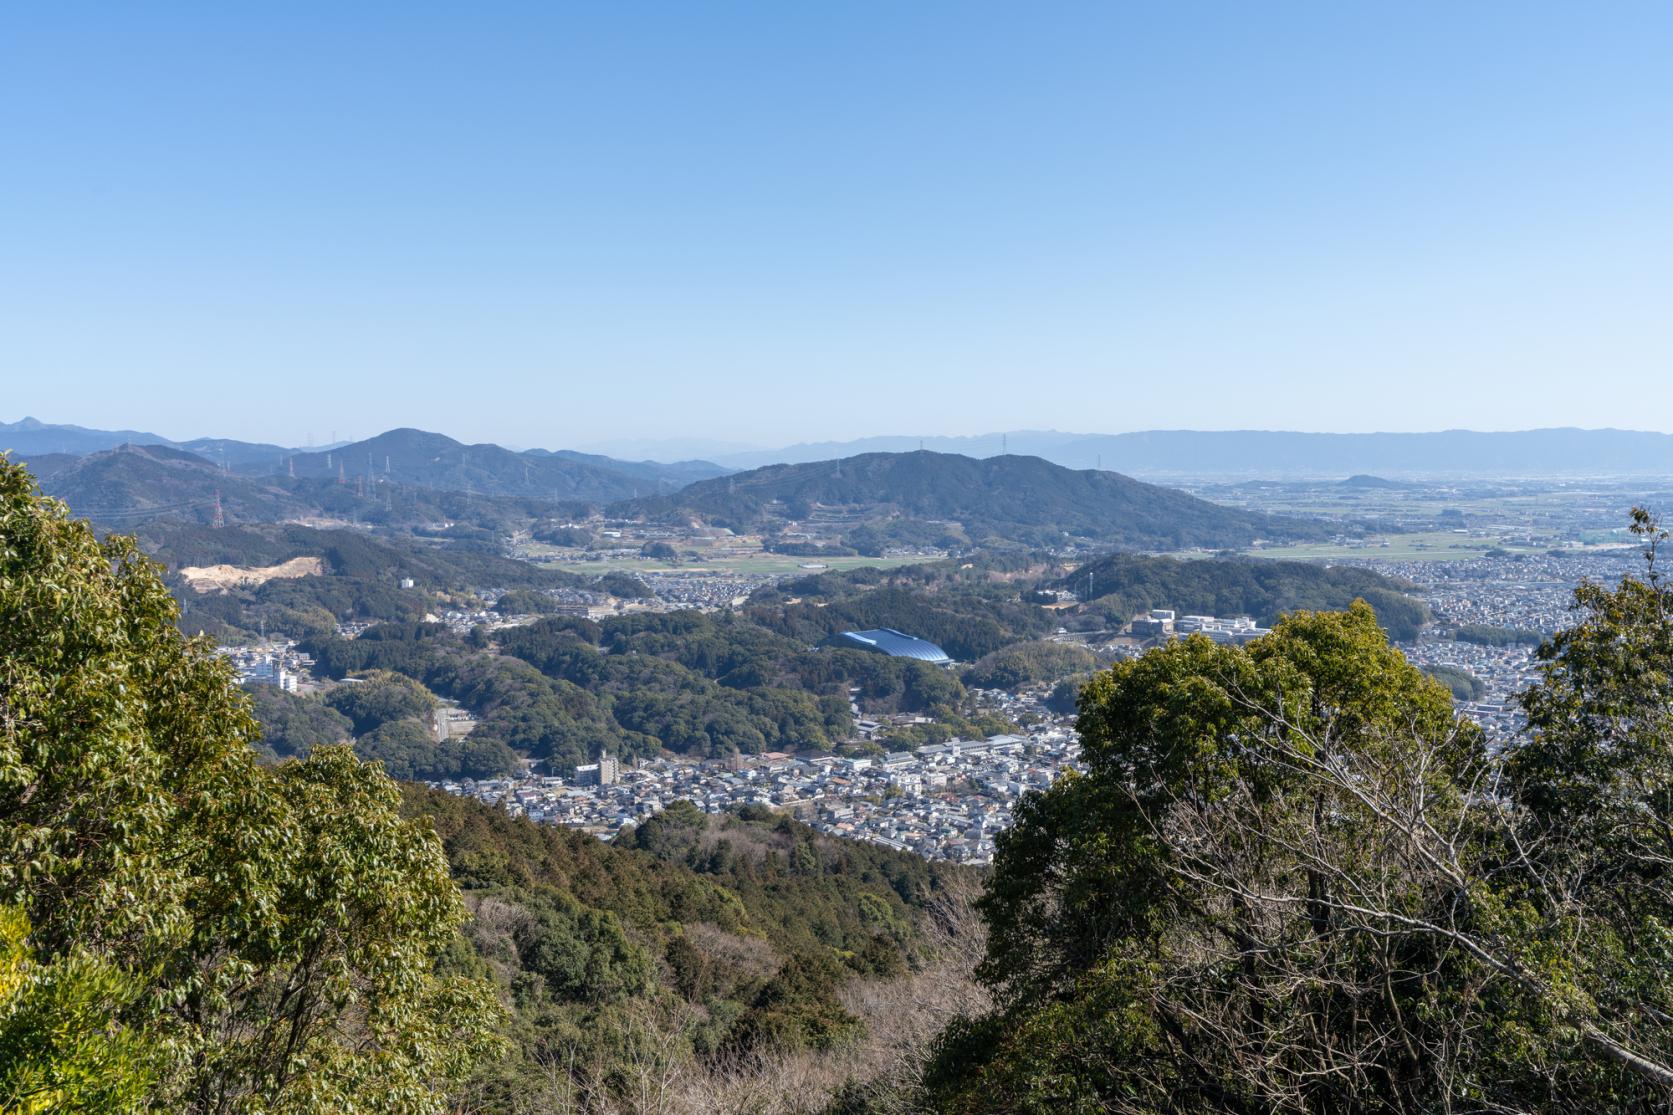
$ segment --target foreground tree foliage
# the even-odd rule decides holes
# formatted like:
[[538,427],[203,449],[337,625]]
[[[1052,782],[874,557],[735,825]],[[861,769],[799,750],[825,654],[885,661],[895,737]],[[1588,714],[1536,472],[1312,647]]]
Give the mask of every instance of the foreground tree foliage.
[[226,667],[205,641],[183,639],[161,576],[127,538],[104,539],[37,494],[23,469],[0,460],[0,1109],[9,1111],[169,1109],[188,1112],[439,1111],[447,1088],[491,1048],[497,1006],[485,984],[432,974],[464,914],[434,832],[401,817],[399,791],[382,773],[335,746],[269,770],[256,762],[257,728]]
[[1475,725],[1453,719],[1447,691],[1388,646],[1368,605],[1340,613],[1296,613],[1244,650],[1190,638],[1099,674],[1082,692],[1080,725],[1088,770],[1027,801],[1001,843],[984,908],[991,934],[981,973],[998,1006],[947,1031],[927,1073],[930,1103],[949,1112],[1665,1111],[1673,1101],[1673,753],[1673,610],[1652,558],[1660,534],[1642,513],[1635,526],[1652,545],[1649,577],[1578,592],[1579,624],[1541,649],[1544,678],[1525,698],[1531,731],[1505,754],[1491,754]]

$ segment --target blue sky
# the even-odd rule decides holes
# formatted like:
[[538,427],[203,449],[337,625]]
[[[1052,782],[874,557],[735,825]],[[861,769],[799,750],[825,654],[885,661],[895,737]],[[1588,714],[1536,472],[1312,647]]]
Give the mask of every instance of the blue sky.
[[1567,425],[1673,428],[1673,5],[1507,3],[864,3],[104,4],[25,0],[0,10],[0,416],[300,443],[412,424],[475,440],[558,447],[616,438],[709,438],[766,445],[871,434],[958,434],[1027,427],[1109,432],[1162,427],[1346,430]]

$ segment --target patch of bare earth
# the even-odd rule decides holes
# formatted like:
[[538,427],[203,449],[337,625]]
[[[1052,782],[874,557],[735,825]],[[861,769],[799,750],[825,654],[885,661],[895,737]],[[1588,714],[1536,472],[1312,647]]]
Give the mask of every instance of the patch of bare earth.
[[324,573],[323,562],[319,557],[305,556],[267,567],[241,567],[227,564],[199,567],[183,567],[179,574],[196,592],[207,593],[226,590],[237,587],[255,587],[275,579],[291,579]]

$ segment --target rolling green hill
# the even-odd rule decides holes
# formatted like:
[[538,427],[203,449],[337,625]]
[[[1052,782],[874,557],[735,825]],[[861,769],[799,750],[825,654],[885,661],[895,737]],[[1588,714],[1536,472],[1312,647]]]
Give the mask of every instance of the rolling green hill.
[[1267,560],[1212,560],[1190,561],[1117,553],[1089,563],[1047,586],[1076,592],[1088,605],[1081,610],[1101,622],[1122,622],[1149,608],[1167,608],[1186,613],[1227,616],[1249,615],[1268,625],[1282,613],[1295,610],[1341,610],[1360,597],[1372,604],[1392,638],[1411,639],[1429,616],[1424,603],[1404,593],[1410,585],[1365,568]]
[[1327,533],[1324,525],[1227,508],[1111,472],[1070,470],[1036,457],[1010,456],[982,459],[922,451],[907,453],[874,453],[835,461],[770,466],[732,476],[697,482],[672,495],[634,500],[610,507],[610,513],[654,519],[694,519],[738,530],[775,530],[838,513],[840,527],[832,531],[864,554],[890,544],[949,545],[1009,542],[1054,547],[1075,540],[1142,549],[1241,546],[1258,538],[1319,537]]

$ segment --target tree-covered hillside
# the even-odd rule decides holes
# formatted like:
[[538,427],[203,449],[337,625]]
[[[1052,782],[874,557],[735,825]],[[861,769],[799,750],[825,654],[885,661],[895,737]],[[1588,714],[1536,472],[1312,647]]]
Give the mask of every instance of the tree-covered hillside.
[[[910,855],[826,837],[763,809],[710,817],[681,802],[608,845],[573,830],[534,825],[470,800],[414,789],[408,792],[406,814],[435,826],[474,918],[448,967],[490,979],[511,1008],[511,1055],[481,1070],[464,1092],[472,1104],[486,1111],[615,1110],[596,1092],[627,1092],[645,1086],[642,1072],[688,1087],[724,1088],[729,1069],[739,1065],[769,1066],[794,1056],[840,1085],[868,1040],[895,1041],[890,1018],[868,1017],[848,987],[905,988],[946,961],[944,941],[949,932],[974,932],[964,908],[975,882],[969,869],[929,863]],[[649,1064],[640,1059],[647,1045],[657,1049]]]
[[696,519],[741,530],[761,530],[808,518],[816,506],[852,509],[856,520],[844,536],[863,553],[893,541],[929,546],[944,541],[976,545],[1007,542],[1050,547],[1081,539],[1135,549],[1243,546],[1257,538],[1322,537],[1323,525],[1227,508],[1114,473],[1070,470],[1035,457],[1010,456],[982,459],[927,452],[867,454],[835,461],[770,466],[731,476],[698,482],[672,495],[637,500],[611,508],[613,513],[661,519]]
[[1093,605],[1083,613],[1097,622],[1121,623],[1150,608],[1170,608],[1182,614],[1229,616],[1249,615],[1268,626],[1283,613],[1296,610],[1341,610],[1359,598],[1375,606],[1380,621],[1396,640],[1410,640],[1429,618],[1427,606],[1404,591],[1411,586],[1366,568],[1255,559],[1183,561],[1164,557],[1116,554],[1088,563],[1051,583],[1051,587],[1072,591]]
[[995,555],[966,561],[933,562],[884,570],[865,568],[794,578],[760,589],[750,597],[745,612],[754,622],[809,643],[830,643],[843,630],[891,627],[935,643],[958,661],[972,661],[1012,643],[1038,637],[1057,625],[1052,613],[1020,599],[1020,588],[1032,583],[1047,566],[1020,555]]
[[76,514],[121,530],[155,518],[210,523],[218,494],[224,515],[234,521],[272,522],[312,512],[315,503],[278,483],[229,475],[207,460],[192,453],[156,445],[132,445],[90,454],[52,471],[41,483],[46,493],[65,501]]
[[[329,634],[340,621],[412,622],[440,606],[438,600],[470,601],[477,589],[582,587],[590,582],[575,575],[505,558],[494,548],[467,544],[427,545],[395,537],[378,538],[362,531],[271,525],[216,529],[184,523],[149,523],[138,535],[150,556],[164,564],[182,607],[181,622],[187,631],[203,631],[227,642],[246,641],[265,624],[267,631],[299,638]],[[302,557],[319,558],[320,574],[281,578],[200,590],[182,580],[180,569],[223,565],[259,570]]]
[[[381,670],[410,679],[437,696],[456,701],[480,720],[470,738],[475,762],[487,762],[493,743],[563,770],[607,752],[625,758],[671,752],[699,758],[837,746],[852,737],[851,688],[863,710],[931,713],[957,730],[1002,730],[1008,724],[967,721],[968,695],[955,676],[932,665],[848,648],[812,646],[745,618],[675,612],[618,617],[601,622],[555,617],[501,632],[493,644],[485,637],[460,638],[431,623],[376,625],[352,641],[323,635],[304,644],[326,678],[365,677]],[[446,765],[463,762],[462,755],[415,739],[399,741],[413,777],[444,778]],[[416,715],[399,709],[361,726],[375,732]],[[378,754],[373,748],[394,741],[375,736],[359,742],[368,758]]]

